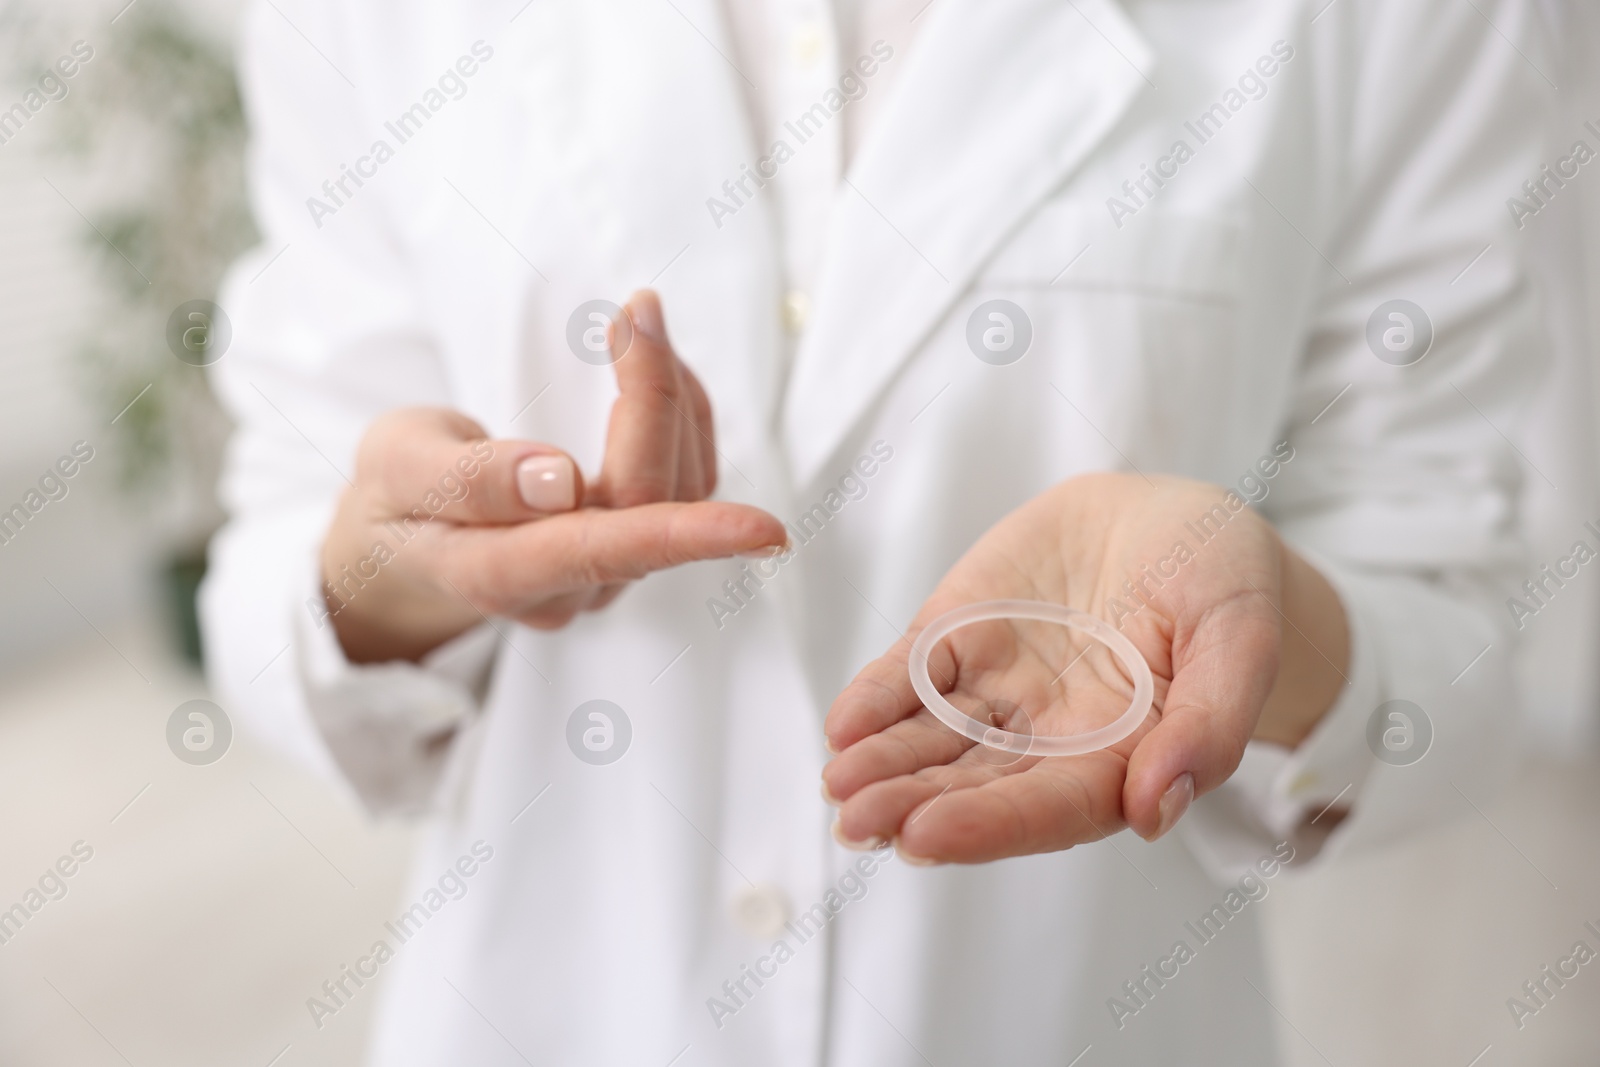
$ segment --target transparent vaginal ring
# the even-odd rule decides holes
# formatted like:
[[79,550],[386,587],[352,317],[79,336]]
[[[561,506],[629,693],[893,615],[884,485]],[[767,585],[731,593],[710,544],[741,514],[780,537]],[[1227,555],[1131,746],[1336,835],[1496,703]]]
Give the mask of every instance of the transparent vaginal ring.
[[[1082,754],[1109,747],[1131,735],[1145,719],[1153,703],[1153,676],[1143,656],[1126,636],[1096,616],[1051,603],[1026,600],[992,600],[965,605],[937,617],[918,636],[909,655],[909,675],[914,688],[921,701],[941,722],[967,737],[993,749],[1025,755],[1058,756]],[[1023,619],[1058,623],[1080,632],[1106,645],[1122,664],[1135,685],[1129,708],[1114,722],[1094,730],[1067,736],[1036,736],[1016,733],[976,720],[953,706],[934,686],[929,673],[929,656],[936,643],[961,627],[979,622],[1004,619]]]

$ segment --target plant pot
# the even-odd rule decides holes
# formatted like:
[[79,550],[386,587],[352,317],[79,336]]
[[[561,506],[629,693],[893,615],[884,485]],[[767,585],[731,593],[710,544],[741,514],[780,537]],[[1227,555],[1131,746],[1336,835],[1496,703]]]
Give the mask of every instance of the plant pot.
[[173,552],[162,567],[161,578],[170,634],[173,642],[185,661],[198,669],[203,663],[197,598],[200,584],[206,573],[207,564],[205,547]]

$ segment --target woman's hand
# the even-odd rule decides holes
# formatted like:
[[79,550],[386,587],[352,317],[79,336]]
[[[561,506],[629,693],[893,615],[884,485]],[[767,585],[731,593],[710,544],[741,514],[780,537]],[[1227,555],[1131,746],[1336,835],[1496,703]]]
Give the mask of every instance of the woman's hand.
[[487,440],[479,424],[451,410],[425,408],[394,411],[374,420],[359,447],[355,485],[343,495],[323,546],[322,568],[330,617],[348,657],[356,663],[417,658],[493,614],[543,629],[560,628],[580,612],[604,607],[631,579],[691,561],[754,553],[785,544],[786,532],[779,520],[752,506],[707,502],[717,478],[711,407],[702,386],[676,356],[666,337],[659,301],[652,291],[636,293],[626,308],[632,330],[613,332],[612,345],[627,344],[614,364],[621,392],[612,409],[602,470],[595,484],[587,485],[570,457],[554,447],[525,441]]
[[[1131,827],[1152,841],[1171,828],[1194,797],[1220,785],[1236,768],[1251,736],[1296,746],[1334,702],[1348,668],[1348,633],[1342,605],[1332,587],[1239,498],[1218,487],[1177,479],[1102,473],[1070,480],[1032,500],[996,525],[947,574],[901,641],[862,671],[836,700],[824,726],[834,758],[824,771],[824,792],[841,810],[835,835],[858,847],[893,840],[910,860],[972,862],[1063,849]],[[1043,600],[1089,612],[1119,627],[1143,653],[1155,677],[1155,704],[1144,725],[1113,748],[1077,756],[1042,758],[987,749],[946,727],[920,704],[906,673],[909,645],[932,619],[964,603],[1003,598]],[[1109,723],[1128,707],[1133,685],[1104,647],[1061,625],[1000,620],[960,628],[934,646],[929,677],[956,707],[996,725],[1037,736],[1079,733]]]

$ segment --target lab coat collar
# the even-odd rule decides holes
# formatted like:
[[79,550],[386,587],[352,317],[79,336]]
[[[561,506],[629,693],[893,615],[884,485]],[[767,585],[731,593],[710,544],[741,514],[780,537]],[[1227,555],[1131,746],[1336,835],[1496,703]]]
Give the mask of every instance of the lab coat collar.
[[[941,0],[933,5],[902,73],[838,194],[813,299],[811,320],[800,342],[782,408],[782,437],[794,486],[802,487],[816,478],[899,368],[961,296],[987,257],[1040,200],[1057,187],[1109,132],[1137,93],[1146,87],[1154,53],[1115,0]],[[1073,252],[1063,248],[1063,266]]]

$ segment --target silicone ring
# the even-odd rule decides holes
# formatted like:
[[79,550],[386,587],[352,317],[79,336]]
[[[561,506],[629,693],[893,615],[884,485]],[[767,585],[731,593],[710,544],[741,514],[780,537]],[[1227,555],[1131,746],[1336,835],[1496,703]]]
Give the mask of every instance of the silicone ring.
[[[1152,705],[1154,688],[1150,667],[1128,637],[1094,615],[1046,602],[1026,600],[995,600],[969,604],[941,615],[923,629],[911,648],[908,666],[912,685],[924,705],[945,725],[989,748],[1026,755],[1059,756],[1083,754],[1109,747],[1131,735],[1145,719]],[[1110,725],[1070,736],[1041,737],[1014,733],[972,718],[953,706],[935,687],[929,673],[929,656],[936,643],[960,627],[979,622],[1012,618],[1052,622],[1067,626],[1105,644],[1127,670],[1135,685],[1130,707]]]

